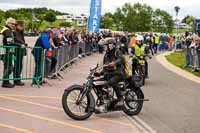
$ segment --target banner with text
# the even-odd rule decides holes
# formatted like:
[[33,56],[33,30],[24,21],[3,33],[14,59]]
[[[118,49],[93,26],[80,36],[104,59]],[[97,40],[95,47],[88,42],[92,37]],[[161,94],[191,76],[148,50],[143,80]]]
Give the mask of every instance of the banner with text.
[[102,4],[102,0],[91,0],[90,11],[90,13],[88,21],[88,25],[87,29],[88,27],[88,32],[97,32],[95,33],[99,32],[100,21],[101,17]]

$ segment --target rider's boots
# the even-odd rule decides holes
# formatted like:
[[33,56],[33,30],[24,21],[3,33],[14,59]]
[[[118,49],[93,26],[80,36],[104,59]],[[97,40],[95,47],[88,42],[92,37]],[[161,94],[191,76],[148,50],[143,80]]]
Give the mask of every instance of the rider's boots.
[[119,98],[118,99],[118,100],[116,104],[115,103],[115,107],[124,107],[124,99],[125,98],[121,97]]

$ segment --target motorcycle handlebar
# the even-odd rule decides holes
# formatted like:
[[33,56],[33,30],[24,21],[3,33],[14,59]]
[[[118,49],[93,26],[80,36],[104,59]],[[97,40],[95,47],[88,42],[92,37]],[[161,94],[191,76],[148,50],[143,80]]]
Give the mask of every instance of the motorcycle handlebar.
[[94,71],[99,67],[98,63],[97,66],[95,68],[91,69],[90,70],[90,71]]

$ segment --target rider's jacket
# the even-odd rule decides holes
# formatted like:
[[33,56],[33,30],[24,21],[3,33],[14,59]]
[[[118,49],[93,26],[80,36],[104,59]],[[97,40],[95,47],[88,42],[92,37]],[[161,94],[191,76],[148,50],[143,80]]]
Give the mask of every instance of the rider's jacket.
[[112,68],[104,68],[103,72],[105,76],[118,75],[124,76],[124,58],[120,51],[117,49],[115,49],[111,51],[106,53],[104,57],[103,62],[104,65],[108,65],[110,63],[114,61],[116,65],[116,67]]
[[145,56],[149,53],[148,49],[145,44],[143,44],[140,46],[137,44],[132,48],[131,53],[133,54],[133,58],[135,56]]

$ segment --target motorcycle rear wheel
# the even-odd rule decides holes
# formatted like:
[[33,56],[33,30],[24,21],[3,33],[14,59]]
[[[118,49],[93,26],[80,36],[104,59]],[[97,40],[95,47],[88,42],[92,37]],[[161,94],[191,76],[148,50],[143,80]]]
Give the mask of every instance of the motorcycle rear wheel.
[[[130,116],[138,115],[141,111],[143,107],[143,101],[141,99],[145,99],[144,98],[144,97],[143,93],[141,89],[137,89],[139,90],[130,90],[127,94],[126,98],[125,99],[125,104],[124,102],[125,106],[125,109],[123,111],[124,113]],[[137,99],[139,99],[141,100],[137,101]],[[135,104],[135,106],[132,105]]]

